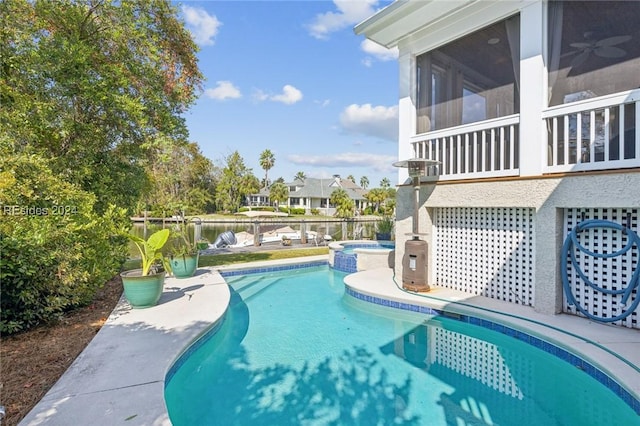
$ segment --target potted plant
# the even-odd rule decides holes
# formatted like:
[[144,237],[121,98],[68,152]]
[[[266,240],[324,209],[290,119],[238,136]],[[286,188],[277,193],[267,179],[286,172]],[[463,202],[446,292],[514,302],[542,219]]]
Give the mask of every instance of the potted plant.
[[198,250],[206,250],[209,246],[209,241],[206,239],[202,238],[196,241],[196,246]]
[[376,224],[376,240],[391,240],[391,235],[394,225],[394,219],[390,216],[383,216]]
[[291,246],[292,242],[291,238],[286,235],[283,235],[282,238],[282,245],[285,246]]
[[199,256],[199,252],[196,244],[190,241],[186,224],[183,222],[174,227],[169,248],[169,261],[174,278],[188,278],[194,275],[198,265]]
[[163,289],[165,274],[171,271],[171,267],[168,261],[164,256],[162,252],[163,247],[169,238],[170,233],[168,229],[163,229],[152,234],[146,241],[142,238],[127,233],[127,237],[133,241],[140,252],[141,258],[141,269],[134,270],[123,272],[121,274],[125,296],[133,308],[144,308],[155,306],[160,298]]

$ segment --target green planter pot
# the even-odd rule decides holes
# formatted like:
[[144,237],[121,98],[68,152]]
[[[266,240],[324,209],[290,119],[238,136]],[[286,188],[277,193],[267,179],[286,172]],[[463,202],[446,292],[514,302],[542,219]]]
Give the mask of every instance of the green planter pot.
[[193,255],[182,255],[170,258],[170,263],[172,270],[173,275],[177,278],[188,278],[194,275],[198,265],[198,253]]
[[141,269],[129,271],[121,273],[125,296],[133,308],[148,308],[156,305],[162,294],[165,275],[165,272],[158,273],[145,276],[141,276]]

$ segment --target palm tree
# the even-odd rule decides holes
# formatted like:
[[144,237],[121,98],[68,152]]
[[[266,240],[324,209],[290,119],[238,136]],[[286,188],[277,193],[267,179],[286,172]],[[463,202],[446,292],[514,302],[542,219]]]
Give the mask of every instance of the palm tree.
[[306,177],[305,173],[301,171],[298,171],[295,176],[294,179],[303,182],[305,181]]
[[287,201],[289,196],[289,189],[284,183],[280,182],[275,182],[270,188],[269,197],[271,201],[276,203],[276,210],[280,209],[279,208],[279,203]]
[[389,179],[385,177],[381,180],[380,185],[383,189],[387,189],[391,186],[390,181]]
[[336,217],[347,218],[353,217],[355,209],[355,202],[351,199],[346,191],[342,188],[338,188],[331,193],[330,199],[330,203],[336,207]]
[[366,176],[362,176],[360,180],[360,186],[364,189],[366,189],[367,188],[369,184],[369,180]]
[[386,200],[387,196],[387,191],[381,188],[374,188],[367,193],[366,197],[371,204],[372,202],[375,206],[375,211],[378,212],[380,211],[380,205]]
[[268,171],[274,166],[275,160],[274,154],[268,149],[265,149],[260,155],[259,163],[261,168],[265,170],[265,174],[264,187],[268,187]]
[[347,180],[349,180],[354,183],[355,183],[355,178],[354,176],[350,174],[350,175],[347,176]]

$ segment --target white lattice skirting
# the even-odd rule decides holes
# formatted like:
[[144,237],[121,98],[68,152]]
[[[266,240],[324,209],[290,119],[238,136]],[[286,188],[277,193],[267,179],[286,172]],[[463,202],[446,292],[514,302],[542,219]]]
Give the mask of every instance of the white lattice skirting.
[[534,208],[436,208],[434,226],[434,250],[435,282],[439,286],[533,307],[534,301],[534,233],[533,228]]
[[[623,255],[612,258],[599,259],[576,250],[576,260],[587,278],[599,286],[606,289],[621,289],[628,285],[634,271],[638,266],[638,248],[634,247]],[[581,280],[569,261],[568,266],[569,285],[578,303],[589,313],[602,318],[613,317],[620,313],[618,302],[621,296],[609,295],[594,290]],[[639,233],[638,220],[639,209],[612,208],[608,209],[580,208],[565,209],[564,216],[564,232],[565,238],[574,226],[584,220],[595,219],[605,220],[618,223]],[[627,242],[627,238],[622,232],[611,229],[590,229],[580,234],[580,242],[585,248],[595,253],[611,253],[621,250]],[[614,324],[632,328],[640,328],[638,309],[622,320],[615,322]],[[579,314],[574,306],[567,305],[565,297],[564,312],[575,314]],[[631,300],[640,297],[635,289],[632,293]]]

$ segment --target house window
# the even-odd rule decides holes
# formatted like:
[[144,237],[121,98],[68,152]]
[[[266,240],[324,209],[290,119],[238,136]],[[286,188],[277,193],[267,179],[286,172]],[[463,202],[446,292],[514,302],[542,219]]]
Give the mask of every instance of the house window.
[[519,69],[519,46],[520,34],[519,16],[514,16],[459,39],[437,49],[418,56],[416,60],[417,134],[513,114],[519,112],[519,95],[518,91]]
[[640,1],[550,1],[548,7],[548,68],[549,102],[550,106],[636,89],[640,87],[640,28]]

